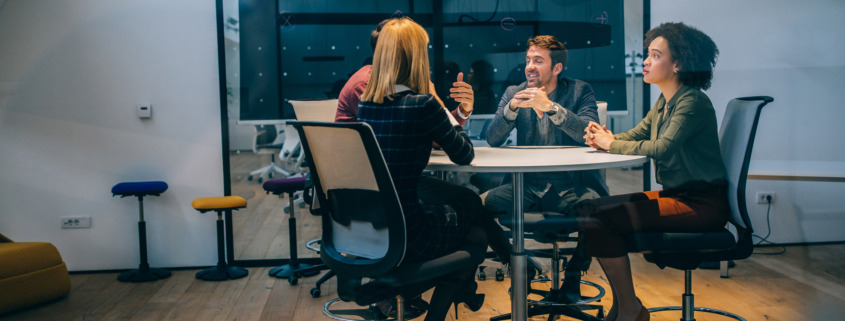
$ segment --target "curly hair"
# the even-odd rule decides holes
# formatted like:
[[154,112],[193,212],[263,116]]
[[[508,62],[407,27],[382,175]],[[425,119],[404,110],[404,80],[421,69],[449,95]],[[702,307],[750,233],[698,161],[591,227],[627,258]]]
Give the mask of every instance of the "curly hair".
[[558,63],[562,63],[563,67],[566,67],[568,57],[568,53],[563,43],[560,42],[556,37],[549,35],[538,35],[528,39],[527,43],[529,47],[534,46],[541,48],[545,48],[550,50],[550,55],[552,62],[552,67]]
[[719,52],[718,48],[711,38],[696,28],[680,23],[667,22],[651,29],[645,35],[644,50],[648,51],[648,45],[659,36],[667,40],[672,59],[679,65],[679,81],[684,85],[701,90],[705,90],[710,88],[713,76],[713,72]]

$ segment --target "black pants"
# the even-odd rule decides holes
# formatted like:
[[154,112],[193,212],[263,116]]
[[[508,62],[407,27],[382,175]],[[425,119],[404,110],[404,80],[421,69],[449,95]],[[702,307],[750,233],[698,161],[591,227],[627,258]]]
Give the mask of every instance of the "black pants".
[[[598,197],[597,193],[588,188],[580,187],[568,189],[564,191],[558,191],[551,187],[542,198],[531,192],[532,188],[526,187],[523,194],[523,207],[526,212],[554,212],[573,217],[579,215],[578,209],[581,204]],[[489,210],[501,214],[512,215],[513,209],[513,183],[508,183],[492,189],[485,193],[484,205]],[[566,267],[565,275],[571,277],[580,277],[580,272],[588,270],[592,258],[584,253],[584,246],[579,242],[576,246],[575,251]]]

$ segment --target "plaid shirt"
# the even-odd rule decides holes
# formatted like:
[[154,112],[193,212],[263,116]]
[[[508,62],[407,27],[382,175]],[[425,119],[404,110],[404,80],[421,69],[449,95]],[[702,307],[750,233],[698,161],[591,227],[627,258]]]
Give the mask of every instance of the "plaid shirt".
[[[368,123],[372,127],[386,161],[405,214],[408,234],[408,247],[418,249],[422,246],[429,250],[415,252],[424,256],[434,255],[453,246],[453,242],[459,238],[458,231],[442,227],[441,219],[432,214],[420,204],[417,192],[417,188],[420,177],[429,160],[433,141],[442,147],[452,161],[458,164],[469,164],[474,157],[473,147],[470,140],[461,127],[452,125],[444,110],[432,96],[427,94],[417,94],[409,89],[395,94],[392,101],[388,100],[381,104],[361,101],[359,105],[358,120]],[[430,252],[426,254],[417,252]]]

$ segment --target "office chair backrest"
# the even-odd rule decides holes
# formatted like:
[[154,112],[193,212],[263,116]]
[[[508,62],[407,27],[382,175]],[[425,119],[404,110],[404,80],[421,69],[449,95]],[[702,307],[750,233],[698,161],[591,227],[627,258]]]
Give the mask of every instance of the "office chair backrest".
[[291,100],[290,103],[292,104],[297,120],[302,121],[325,122],[333,122],[335,117],[338,104],[338,99],[329,99],[327,100],[301,100],[303,101]]
[[283,131],[279,126],[272,124],[267,125],[255,125],[256,133],[253,142],[252,149],[254,153],[259,154],[275,153],[282,148],[284,136],[280,135]]
[[471,139],[480,140],[486,140],[486,128],[492,120],[495,114],[482,114],[480,115],[474,115],[467,120],[463,127],[466,132]]
[[255,144],[256,143],[257,147],[263,147],[267,145],[273,144],[277,139],[278,135],[275,125],[260,125],[256,127],[257,132],[258,131]]
[[405,246],[405,224],[401,205],[384,158],[370,126],[361,123],[291,122],[299,133],[308,162],[321,206],[326,208],[328,215],[322,215],[323,231],[321,246],[321,258],[333,271],[345,277],[371,277],[380,275],[398,266],[404,256]]
[[728,176],[728,197],[731,209],[730,222],[738,228],[739,241],[750,242],[750,236],[752,230],[746,206],[746,183],[748,170],[760,113],[763,106],[773,101],[772,97],[765,96],[736,98],[730,101],[726,109],[719,132],[719,137],[721,152]]
[[597,101],[597,107],[599,123],[601,125],[606,125],[608,103],[604,101]]

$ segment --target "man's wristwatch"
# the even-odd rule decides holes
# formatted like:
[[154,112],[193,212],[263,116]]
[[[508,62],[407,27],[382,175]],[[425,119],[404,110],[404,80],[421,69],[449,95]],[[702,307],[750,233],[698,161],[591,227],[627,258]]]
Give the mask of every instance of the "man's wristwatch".
[[559,109],[559,108],[553,101],[552,103],[549,111],[545,112],[550,116],[552,116],[558,113]]

